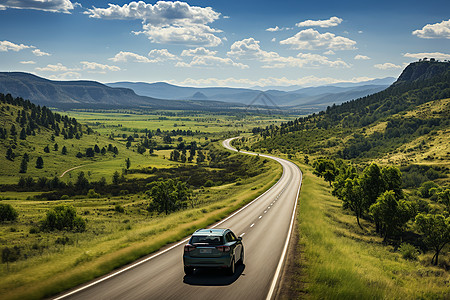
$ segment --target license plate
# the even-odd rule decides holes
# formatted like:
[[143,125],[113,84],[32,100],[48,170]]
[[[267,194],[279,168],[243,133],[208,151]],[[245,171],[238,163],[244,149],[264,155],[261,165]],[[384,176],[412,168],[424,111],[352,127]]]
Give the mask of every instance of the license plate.
[[200,249],[200,253],[203,254],[208,254],[212,253],[212,249]]

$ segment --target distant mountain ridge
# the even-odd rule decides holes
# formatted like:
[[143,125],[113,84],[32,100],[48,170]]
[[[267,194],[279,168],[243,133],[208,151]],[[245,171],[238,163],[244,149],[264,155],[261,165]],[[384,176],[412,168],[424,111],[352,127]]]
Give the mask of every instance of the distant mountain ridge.
[[218,87],[211,87],[203,88],[178,86],[162,82],[151,83],[137,82],[124,82],[108,83],[107,85],[111,87],[119,87],[133,89],[138,95],[175,100],[188,99],[199,99],[229,102],[238,102],[247,105],[253,105],[262,92],[271,99],[277,106],[286,108],[303,109],[313,110],[317,111],[323,109],[332,104],[337,104],[357,98],[366,96],[380,91],[385,89],[396,80],[395,78],[389,77],[358,83],[339,83],[335,85],[301,88],[290,91],[279,90],[275,89],[265,90],[240,88]]
[[0,72],[0,93],[13,95],[15,97],[21,97],[40,105],[62,108],[138,108],[165,109],[190,109],[207,110],[226,109],[238,107],[244,107],[244,105],[236,103],[227,103],[206,101],[201,99],[192,99],[192,101],[179,101],[159,99],[152,97],[137,95],[132,89],[111,87],[95,81],[54,81],[39,77],[32,74],[20,72]]

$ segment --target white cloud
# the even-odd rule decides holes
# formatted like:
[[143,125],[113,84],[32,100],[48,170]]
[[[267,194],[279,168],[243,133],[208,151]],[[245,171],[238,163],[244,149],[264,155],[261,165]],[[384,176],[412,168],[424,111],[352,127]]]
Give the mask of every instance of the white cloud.
[[276,42],[276,38],[272,38],[271,40],[272,42]]
[[74,6],[80,5],[77,3],[73,4],[71,1],[67,0],[7,0],[2,0],[0,6],[0,10],[4,10],[8,8],[21,9],[29,9],[47,11],[51,12],[55,12],[70,13],[70,11],[74,9]]
[[181,54],[181,56],[213,56],[218,52],[216,51],[212,51],[203,47],[197,47],[199,48],[183,50]]
[[36,62],[34,61],[20,61],[21,64],[36,64]]
[[239,87],[262,86],[260,87],[269,86],[289,86],[293,85],[308,86],[314,86],[330,84],[341,82],[350,82],[354,83],[375,79],[368,77],[355,77],[349,80],[345,80],[328,77],[305,76],[307,77],[291,79],[284,77],[278,78],[272,77],[262,78],[254,80],[246,78],[237,78],[231,77],[223,79],[215,78],[196,79],[188,78],[182,81],[168,81],[174,84],[180,85],[197,86],[228,86]]
[[25,49],[34,48],[34,46],[30,46],[22,44],[16,44],[6,40],[4,41],[0,41],[0,51],[3,52],[13,51],[17,52]]
[[178,1],[174,2],[168,1],[159,1],[155,4],[148,4],[142,1],[136,2],[134,1],[122,6],[110,3],[108,8],[96,8],[88,9],[85,13],[92,18],[113,19],[138,19],[143,20],[143,30],[133,33],[146,35],[152,42],[158,43],[194,45],[213,46],[217,46],[221,44],[222,40],[214,34],[222,32],[207,25],[219,19],[221,14],[215,11],[210,7],[191,6],[187,3]]
[[324,28],[337,26],[344,20],[340,18],[336,17],[331,17],[330,19],[326,20],[308,20],[294,24],[298,27],[320,27]]
[[36,49],[32,50],[32,53],[37,56],[50,56],[51,54],[44,52],[39,49]]
[[359,55],[355,55],[354,59],[357,60],[370,60],[371,58],[367,56],[358,54]]
[[264,63],[263,68],[273,68],[296,67],[302,68],[303,67],[313,67],[324,66],[349,68],[348,64],[341,60],[331,61],[327,57],[316,54],[304,53],[299,53],[296,58],[291,56],[287,57],[284,57],[275,52],[270,52],[262,50],[259,44],[260,42],[252,38],[250,38],[234,42],[226,55],[240,59],[251,59],[260,61]]
[[313,29],[307,29],[299,32],[295,35],[287,39],[280,41],[280,44],[289,45],[294,49],[307,49],[311,50],[321,48],[336,50],[351,50],[355,49],[356,42],[348,38],[340,36],[336,36],[335,34],[329,32],[322,34],[317,31]]
[[135,53],[130,52],[120,51],[120,52],[116,54],[113,58],[109,58],[109,60],[116,62],[128,62],[128,60],[131,60],[133,62],[148,63],[155,62],[144,56],[139,55]]
[[418,36],[419,38],[430,39],[437,38],[441,38],[450,39],[450,18],[449,20],[440,22],[441,23],[429,24],[425,25],[422,29],[413,31],[412,34]]
[[152,49],[148,54],[149,57],[157,62],[161,62],[171,60],[179,60],[179,58],[175,55],[171,53],[166,49]]
[[241,63],[237,63],[232,60],[233,59],[227,58],[223,58],[210,55],[198,55],[193,57],[191,63],[179,62],[174,66],[179,67],[215,67],[228,66],[237,67],[242,69],[246,69],[250,67],[249,66]]
[[271,32],[282,31],[280,30],[282,29],[277,26],[276,26],[272,28],[268,28],[265,30]]
[[121,70],[120,67],[103,64],[93,62],[81,61],[83,62],[79,62],[83,65],[83,69],[85,70],[89,70],[92,73],[106,73],[106,71],[119,71]]
[[432,53],[407,53],[402,56],[407,57],[414,58],[418,59],[429,58],[434,58],[440,60],[450,60],[450,54],[447,54],[438,52],[434,52]]
[[53,75],[49,76],[49,79],[58,80],[70,80],[79,79],[81,78],[81,74],[77,72],[69,71],[70,72],[61,73],[63,74]]
[[49,64],[45,67],[37,67],[36,70],[38,71],[55,72],[62,72],[73,71],[73,70],[65,66],[60,63],[58,63],[55,65]]
[[403,68],[403,66],[392,64],[394,63],[386,63],[382,64],[378,64],[374,65],[374,67],[382,70],[395,69]]
[[336,54],[333,50],[329,50],[323,53],[325,55],[335,55]]
[[222,32],[203,24],[192,24],[188,26],[171,25],[157,26],[149,24],[145,24],[142,31],[134,32],[136,35],[143,34],[147,36],[152,43],[171,44],[179,44],[193,46],[204,46],[213,47],[222,44],[222,40],[214,34],[220,32]]

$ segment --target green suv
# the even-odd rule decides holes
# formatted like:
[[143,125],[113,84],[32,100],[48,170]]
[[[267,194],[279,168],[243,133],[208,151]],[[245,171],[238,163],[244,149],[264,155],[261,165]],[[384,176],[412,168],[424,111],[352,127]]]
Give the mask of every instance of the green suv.
[[234,233],[229,229],[200,229],[195,231],[187,244],[185,245],[183,259],[185,275],[192,275],[195,268],[225,268],[230,276],[235,273],[235,267],[236,263],[242,264],[244,259],[244,249],[241,237],[236,237]]

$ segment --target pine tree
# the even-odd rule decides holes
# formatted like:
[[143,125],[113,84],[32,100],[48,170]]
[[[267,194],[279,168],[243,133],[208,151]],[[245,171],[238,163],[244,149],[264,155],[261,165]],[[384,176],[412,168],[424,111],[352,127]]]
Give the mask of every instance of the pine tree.
[[44,161],[43,161],[42,157],[39,156],[36,161],[36,168],[41,169],[42,169],[44,165]]
[[67,154],[67,150],[66,146],[63,146],[62,150],[62,154],[65,155]]
[[23,129],[21,130],[19,138],[22,140],[25,140],[26,138],[26,132],[25,128],[21,128]]
[[28,159],[24,156],[26,155],[24,155],[21,162],[19,173],[26,173],[27,169],[27,167]]

